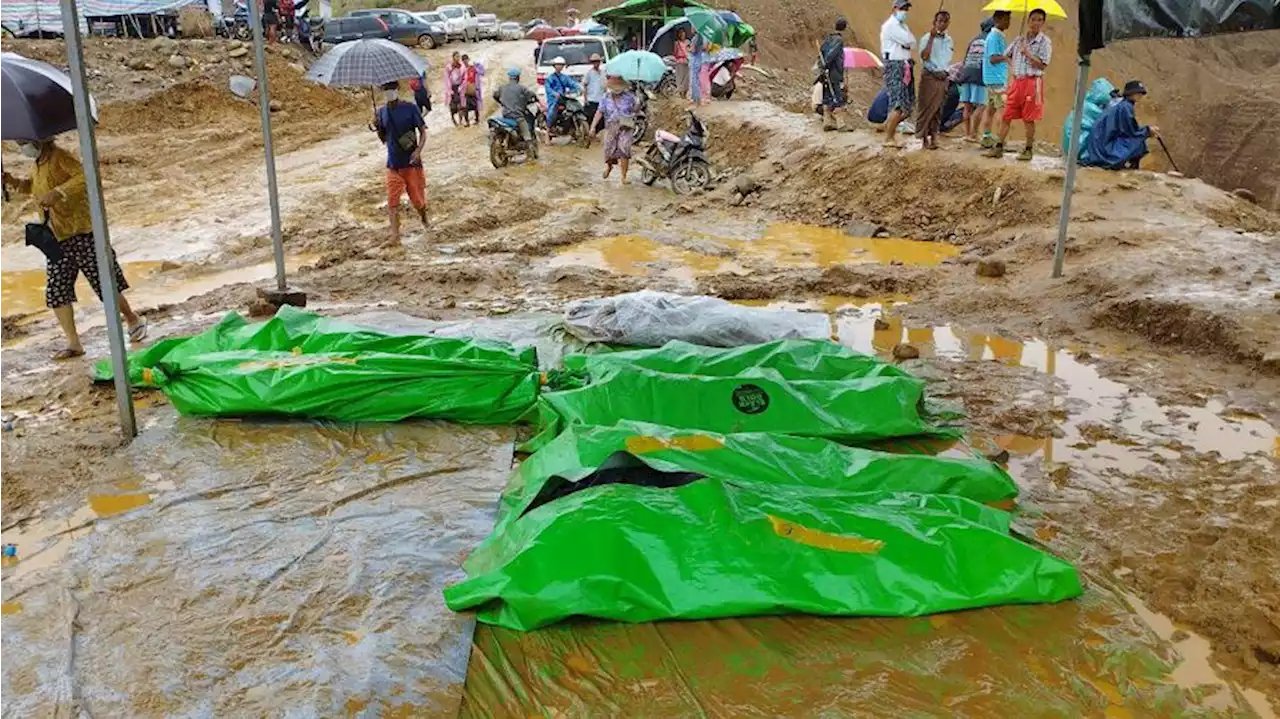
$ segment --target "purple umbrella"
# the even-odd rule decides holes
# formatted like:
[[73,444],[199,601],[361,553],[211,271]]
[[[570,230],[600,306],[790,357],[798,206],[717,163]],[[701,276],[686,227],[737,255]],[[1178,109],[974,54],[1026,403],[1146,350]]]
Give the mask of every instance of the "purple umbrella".
[[[54,66],[13,53],[0,53],[0,140],[43,140],[76,128],[76,121],[71,81],[68,75]],[[97,120],[96,102],[90,97],[91,115]]]

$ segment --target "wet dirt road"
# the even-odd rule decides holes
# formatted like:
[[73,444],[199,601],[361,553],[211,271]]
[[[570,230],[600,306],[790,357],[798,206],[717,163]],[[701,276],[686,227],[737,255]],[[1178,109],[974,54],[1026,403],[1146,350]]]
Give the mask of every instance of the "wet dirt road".
[[[343,314],[384,306],[435,319],[502,316],[521,310],[561,310],[568,299],[652,288],[715,294],[749,304],[803,308],[844,344],[887,356],[904,341],[922,354],[907,366],[932,381],[932,393],[962,403],[970,416],[970,442],[1008,462],[1023,492],[1019,532],[1080,565],[1093,584],[1095,602],[1040,625],[1057,637],[999,682],[998,696],[1013,696],[1029,681],[1055,687],[1053,699],[1084,712],[1169,715],[1168,706],[1272,716],[1279,688],[1280,609],[1264,598],[1280,596],[1276,574],[1280,462],[1272,379],[1254,373],[1240,336],[1271,337],[1249,305],[1280,278],[1268,223],[1196,187],[1153,178],[1144,190],[1158,202],[1158,228],[1122,215],[1138,195],[1106,177],[1084,176],[1079,240],[1068,256],[1078,285],[1041,286],[1052,166],[1025,173],[1011,166],[981,175],[964,161],[942,171],[960,191],[936,186],[911,153],[899,164],[875,164],[873,135],[813,139],[809,120],[745,102],[709,109],[717,167],[756,172],[768,186],[738,205],[727,184],[706,195],[678,199],[667,188],[600,182],[601,150],[551,146],[539,163],[494,171],[488,164],[482,129],[445,127],[436,111],[426,155],[434,228],[424,232],[407,216],[404,247],[385,248],[385,210],[378,142],[359,127],[281,158],[287,246],[299,269],[293,278],[322,310]],[[111,395],[87,386],[84,361],[55,367],[43,362],[58,334],[48,317],[35,314],[4,348],[4,401],[16,429],[5,435],[5,534],[57,525],[68,552],[51,567],[96,567],[92,551],[73,548],[100,530],[82,524],[124,506],[103,528],[127,537],[166,530],[154,508],[167,493],[122,471],[111,435]],[[218,191],[213,222],[206,205],[183,219],[156,218],[124,206],[116,242],[125,261],[181,265],[137,265],[142,306],[174,303],[151,314],[157,336],[195,331],[230,309],[243,308],[270,266],[261,178]],[[1181,337],[1161,345],[1087,310],[1113,300],[1142,311],[1162,287],[1201,287],[1223,346],[1199,355]],[[921,650],[953,647],[957,663],[982,651],[1005,623],[1026,621],[1019,612],[974,613],[930,627]],[[674,663],[714,650],[741,657],[745,638],[703,637],[704,627],[677,631]],[[528,679],[528,696],[609,700],[608,681],[588,675],[566,693]],[[1230,276],[1265,279],[1227,282],[1212,272],[1156,275],[1153,263],[1196,264],[1195,242]],[[528,63],[525,42],[475,47],[495,79],[506,62]],[[581,674],[581,651],[518,649],[558,673]],[[34,612],[32,601],[12,594],[34,578],[5,569],[6,618]],[[510,638],[481,631],[471,667],[514,650]],[[992,256],[1008,260],[1012,277],[974,280],[972,260]],[[916,636],[907,624],[856,622],[853,635]],[[150,395],[140,400],[142,421],[164,426],[173,410]],[[510,673],[474,688],[472,708],[506,695],[485,693],[515,680]],[[878,220],[886,233],[847,234],[839,228],[851,219]],[[5,285],[5,302],[39,303],[20,282]],[[824,621],[799,621],[805,635],[844,636]],[[601,630],[602,646],[626,647],[635,635]],[[155,206],[179,213],[187,199],[158,192]],[[255,168],[255,158],[209,170],[220,177]],[[106,354],[101,331],[86,333],[91,356]],[[613,666],[602,648],[603,673],[624,677],[636,667]],[[79,312],[90,329],[101,311],[85,302]],[[988,200],[996,187],[1019,202],[996,206]],[[867,210],[855,218],[842,213],[845,200]],[[1169,331],[1191,337],[1190,317]],[[118,562],[151,561],[128,549]],[[779,630],[747,623],[756,638]],[[1182,213],[1180,201],[1214,216]],[[332,624],[351,623],[340,607]],[[1112,276],[1132,275],[1122,288]]]

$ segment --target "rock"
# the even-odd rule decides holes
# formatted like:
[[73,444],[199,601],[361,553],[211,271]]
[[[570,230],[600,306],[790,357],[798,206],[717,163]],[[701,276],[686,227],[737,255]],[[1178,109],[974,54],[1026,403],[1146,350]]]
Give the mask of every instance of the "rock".
[[846,225],[843,230],[846,235],[857,237],[875,237],[882,232],[887,232],[886,228],[876,223],[862,222],[853,222]]
[[173,54],[168,59],[168,65],[171,67],[181,69],[187,67],[189,63],[187,59],[183,56],[178,54]]
[[227,56],[232,59],[244,57],[248,54],[248,49],[242,45],[231,49]]
[[306,70],[305,66],[299,63],[295,62],[294,63],[290,63],[289,67],[294,70],[300,73],[305,74]]
[[243,75],[232,75],[229,80],[229,86],[232,93],[242,98],[247,98],[252,94],[256,87],[256,79]]
[[152,63],[148,62],[143,65],[143,70],[149,71],[153,71],[157,67]]
[[229,44],[229,49],[234,50],[239,49],[244,47],[244,43],[237,39],[233,39]]
[[1002,260],[981,260],[977,262],[976,272],[976,276],[994,278],[1003,277],[1006,273],[1006,263]]
[[881,317],[876,317],[873,324],[873,328],[877,331],[883,331],[891,329],[890,323]]
[[1126,180],[1121,182],[1116,185],[1117,189],[1129,191],[1137,190],[1139,186],[1135,182]]
[[1172,643],[1180,643],[1190,638],[1190,634],[1184,630],[1178,629],[1173,632],[1169,639]]
[[746,196],[739,194],[735,194],[729,201],[730,206],[741,206],[744,202]]
[[139,57],[135,57],[126,61],[125,65],[128,69],[138,71],[144,70],[147,64],[145,60]]
[[178,44],[176,41],[166,36],[158,36],[152,41],[157,52],[164,53],[172,53],[177,48]]
[[1177,178],[1185,178],[1186,176],[1182,173],[1175,170],[1171,170],[1166,173],[1168,177]]
[[1257,203],[1256,195],[1250,190],[1246,188],[1236,188],[1231,191],[1231,194],[1238,198],[1248,201],[1255,204]]
[[900,343],[895,345],[892,351],[893,357],[898,360],[905,360],[916,359],[920,357],[920,352],[918,348],[911,344],[907,343]]
[[273,99],[269,101],[268,107],[271,112],[277,112],[283,109],[283,105],[281,101],[276,99]]
[[743,174],[738,177],[734,184],[734,191],[743,196],[746,196],[758,190],[760,186],[758,180],[747,174]]
[[181,263],[171,260],[165,260],[161,262],[160,269],[162,271],[173,271],[182,267]]
[[676,210],[678,214],[692,214],[694,210],[693,207],[687,204],[681,204],[677,206]]
[[247,309],[249,316],[253,318],[274,316],[278,308],[274,305],[263,298],[259,297],[253,300],[249,305]]
[[1262,370],[1269,373],[1280,373],[1280,351],[1272,351],[1263,355],[1261,362]]

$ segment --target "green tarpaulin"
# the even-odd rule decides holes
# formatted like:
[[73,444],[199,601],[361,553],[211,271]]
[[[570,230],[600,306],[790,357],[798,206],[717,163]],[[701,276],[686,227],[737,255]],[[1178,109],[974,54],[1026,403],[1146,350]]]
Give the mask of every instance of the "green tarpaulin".
[[[540,381],[533,349],[518,350],[500,342],[421,336],[395,336],[372,331],[286,306],[266,322],[250,323],[235,313],[228,314],[219,324],[194,337],[164,340],[128,357],[129,376],[136,385],[162,388],[179,413],[202,416],[249,416],[268,415],[351,421],[395,421],[411,418],[435,418],[474,423],[512,423],[535,404]],[[98,380],[111,379],[110,365],[105,360],[94,369]]]
[[575,388],[543,393],[539,408],[540,433],[524,448],[535,450],[569,425],[579,424],[608,426],[619,420],[643,421],[673,427],[720,432],[773,432],[825,438],[848,443],[915,435],[948,433],[928,420],[923,409],[924,382],[883,361],[823,340],[786,340],[723,350],[673,341],[662,348],[565,357],[566,373],[554,379],[555,386]]
[[[635,426],[604,429],[574,429],[533,457],[517,472],[496,531],[463,564],[470,578],[444,591],[452,610],[477,609],[480,621],[525,631],[578,615],[630,622],[801,612],[814,614],[907,616],[1007,603],[1053,602],[1077,596],[1082,589],[1073,567],[1009,535],[1009,514],[956,494],[930,494],[949,489],[991,498],[1011,492],[1007,476],[981,462],[900,456],[837,447],[824,451],[817,440],[760,436],[720,437]],[[573,467],[606,456],[596,467]]]

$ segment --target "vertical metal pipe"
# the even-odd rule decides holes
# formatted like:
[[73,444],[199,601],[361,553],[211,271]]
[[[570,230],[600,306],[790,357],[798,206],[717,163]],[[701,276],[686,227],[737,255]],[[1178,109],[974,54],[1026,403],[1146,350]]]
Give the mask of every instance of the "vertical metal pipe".
[[253,33],[261,118],[271,219],[271,228],[276,270],[277,290],[283,292],[287,288],[276,171],[275,166],[269,105],[270,101],[267,74],[264,37],[262,23],[262,10],[260,0],[248,0],[249,19]]
[[1062,277],[1071,203],[1078,162],[1083,107],[1089,76],[1091,54],[1086,54],[1079,57],[1077,83],[1073,119],[1071,126],[1069,145],[1067,149],[1067,161],[1063,197],[1061,204],[1058,233],[1054,254],[1052,278]]
[[74,104],[94,240],[96,258],[99,272],[116,396],[122,432],[126,439],[131,439],[137,435],[136,423],[126,363],[126,350],[119,312],[119,305],[100,176],[99,165],[90,100],[87,87],[77,9],[74,0],[60,0],[61,13],[74,99]]

